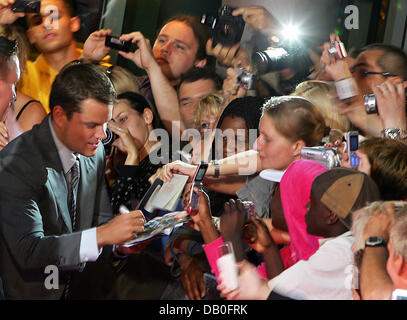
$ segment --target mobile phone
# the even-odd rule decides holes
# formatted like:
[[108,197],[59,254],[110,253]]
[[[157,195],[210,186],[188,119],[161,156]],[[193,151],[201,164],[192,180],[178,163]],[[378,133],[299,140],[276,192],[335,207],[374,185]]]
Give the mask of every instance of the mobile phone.
[[113,49],[125,52],[130,52],[131,46],[131,41],[123,41],[119,40],[119,37],[110,35],[106,35],[105,40],[105,46],[109,47]]
[[347,150],[349,158],[349,162],[353,169],[357,169],[359,165],[359,158],[356,154],[356,152],[359,148],[359,135],[358,131],[352,131],[345,133],[345,135],[347,146]]
[[41,2],[39,1],[20,0],[16,0],[16,1],[12,6],[11,10],[14,12],[33,13],[40,13]]
[[194,186],[201,186],[206,172],[209,164],[202,161],[196,170],[193,177],[192,184],[190,192],[190,206],[191,206],[193,198],[194,190]]

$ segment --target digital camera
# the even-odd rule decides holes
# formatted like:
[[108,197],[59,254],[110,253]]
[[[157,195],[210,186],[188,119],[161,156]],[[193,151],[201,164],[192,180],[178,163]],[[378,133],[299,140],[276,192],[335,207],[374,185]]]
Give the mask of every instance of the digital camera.
[[315,161],[321,163],[329,169],[336,167],[340,167],[341,159],[339,154],[335,148],[330,149],[323,147],[304,147],[301,151],[301,159],[307,159]]
[[109,47],[113,49],[125,52],[130,52],[131,46],[131,41],[123,41],[119,40],[119,37],[111,36],[112,35],[107,35],[105,38],[105,46]]
[[33,13],[40,13],[41,2],[39,1],[18,0],[17,0],[16,1],[12,6],[12,9],[10,9],[14,12]]
[[[365,110],[367,114],[378,114],[377,102],[376,97],[374,94],[365,94],[364,97],[364,102]],[[407,90],[406,92],[406,102],[407,100]],[[406,112],[407,110],[407,104],[406,106]]]
[[232,13],[235,7],[224,6],[218,10],[218,15],[203,14],[201,18],[201,23],[207,26],[211,29],[213,41],[213,46],[219,43],[225,46],[231,46],[237,43],[239,43],[242,37],[245,25],[245,23],[242,16],[233,16]]
[[331,43],[331,47],[328,50],[329,54],[337,59],[343,59],[347,57],[347,52],[343,43],[338,41],[334,41]]
[[255,74],[243,68],[235,68],[236,73],[237,71],[238,77],[238,82],[240,87],[246,89],[246,90],[250,90],[253,89],[255,82]]

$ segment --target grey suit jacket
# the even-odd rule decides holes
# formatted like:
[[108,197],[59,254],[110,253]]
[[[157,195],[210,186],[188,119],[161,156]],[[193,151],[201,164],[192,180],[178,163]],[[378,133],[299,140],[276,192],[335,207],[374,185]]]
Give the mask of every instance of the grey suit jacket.
[[[0,153],[0,275],[3,280],[5,296],[10,299],[59,299],[65,286],[67,273],[80,268],[79,253],[81,232],[73,232],[67,201],[68,189],[61,161],[48,124],[48,116],[43,122],[11,142]],[[103,146],[100,145],[95,156],[89,158],[82,155],[80,163],[79,206],[78,230],[84,230],[105,223],[113,217],[110,205],[104,176],[105,162]],[[56,265],[59,271],[59,289],[46,290],[43,280],[50,275],[43,272],[48,265]]]

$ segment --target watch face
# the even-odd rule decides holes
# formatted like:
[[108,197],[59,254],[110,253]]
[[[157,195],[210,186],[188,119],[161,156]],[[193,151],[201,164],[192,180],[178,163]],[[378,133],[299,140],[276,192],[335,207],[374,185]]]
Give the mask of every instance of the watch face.
[[383,245],[384,247],[385,243],[384,240],[380,237],[374,236],[367,238],[366,245],[369,246],[379,246]]

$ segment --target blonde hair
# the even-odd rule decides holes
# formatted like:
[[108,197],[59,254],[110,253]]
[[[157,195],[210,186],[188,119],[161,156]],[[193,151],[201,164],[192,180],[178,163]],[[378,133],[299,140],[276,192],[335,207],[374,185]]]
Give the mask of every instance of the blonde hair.
[[137,84],[137,77],[132,73],[128,70],[122,67],[115,65],[108,67],[100,65],[99,67],[102,69],[112,82],[117,94],[118,95],[127,92],[133,92],[140,93],[139,88]]
[[207,114],[214,114],[218,119],[223,110],[224,99],[223,95],[221,91],[216,91],[218,92],[211,93],[202,97],[198,103],[198,105],[194,112],[193,120],[195,129],[200,130],[200,122],[202,115]]
[[398,258],[397,257],[400,253],[404,260],[407,260],[407,216],[403,216],[403,217],[399,219],[395,223],[391,229],[390,234],[390,240],[392,243],[392,245],[394,253],[394,258]]
[[335,88],[333,84],[329,82],[315,80],[311,80],[300,83],[292,94],[294,96],[300,96],[305,98],[309,100],[322,114],[325,120],[326,125],[332,129],[337,129],[343,132],[349,131],[351,125],[349,121],[346,117],[339,114],[333,102],[333,98],[332,98],[335,94]]

